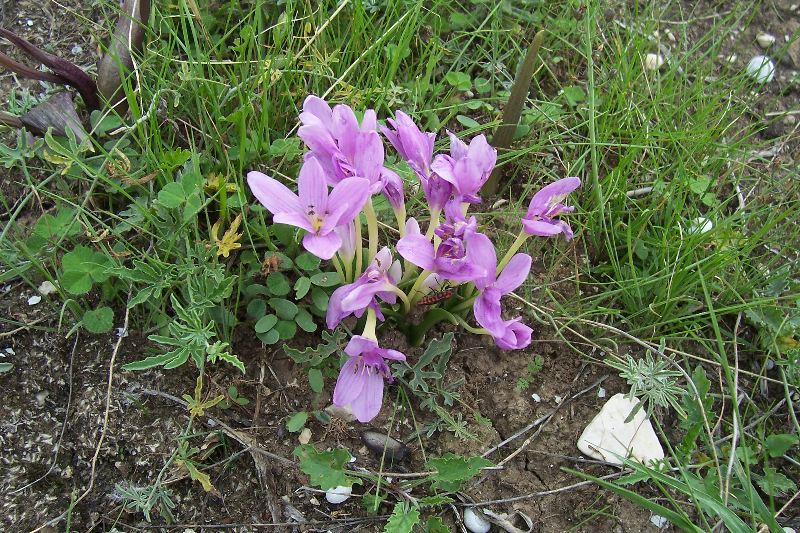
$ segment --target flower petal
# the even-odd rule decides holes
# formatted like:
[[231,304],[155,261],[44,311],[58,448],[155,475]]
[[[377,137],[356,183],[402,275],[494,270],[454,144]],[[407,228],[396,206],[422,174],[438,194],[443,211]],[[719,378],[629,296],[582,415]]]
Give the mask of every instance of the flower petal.
[[363,353],[378,350],[378,344],[375,340],[359,335],[354,335],[350,340],[344,350],[347,355],[354,357]]
[[281,212],[273,215],[273,222],[277,223],[290,225],[310,231],[314,230],[307,216],[300,212]]
[[304,236],[303,243],[304,248],[321,259],[326,260],[331,259],[336,252],[342,245],[342,241],[338,234],[331,232],[323,235],[312,233],[308,233]]
[[473,305],[473,313],[477,322],[495,337],[500,337],[505,334],[506,328],[501,316],[500,292],[493,288],[489,288],[478,296]]
[[352,284],[348,284],[337,288],[330,296],[326,313],[326,324],[329,329],[334,330],[342,320],[350,314],[342,309],[342,301],[347,295],[352,288]]
[[248,184],[255,197],[268,210],[274,214],[282,212],[297,212],[301,210],[300,198],[280,182],[260,172],[252,171],[247,174]]
[[323,230],[351,222],[363,207],[370,195],[369,187],[369,183],[365,178],[346,178],[335,185],[328,199],[328,205],[331,212],[324,221]]
[[498,277],[494,285],[504,294],[510,293],[520,286],[527,278],[530,271],[532,260],[529,255],[522,253],[515,254],[504,268]]
[[369,422],[379,414],[382,405],[384,382],[384,378],[374,368],[370,367],[369,372],[364,374],[364,385],[358,397],[350,402],[352,412],[361,423]]
[[334,390],[333,397],[333,403],[338,406],[344,406],[351,403],[361,395],[365,382],[365,374],[362,368],[357,364],[360,359],[355,357],[350,357],[341,368]]
[[397,252],[404,258],[414,264],[426,270],[434,270],[434,258],[435,256],[433,244],[425,237],[417,232],[408,234],[399,240],[396,247]]
[[467,239],[469,261],[485,270],[485,276],[475,280],[475,284],[480,290],[491,284],[495,281],[495,274],[497,263],[496,252],[494,246],[486,235],[478,233],[474,233]]
[[555,201],[557,202],[579,187],[581,183],[580,179],[576,177],[567,177],[547,185],[534,194],[529,205],[527,217],[534,215],[544,215]]
[[506,333],[501,337],[495,337],[495,341],[498,347],[505,350],[511,350],[526,348],[531,342],[532,329],[528,326],[521,322],[521,318],[517,318],[506,322]]
[[305,161],[300,170],[298,181],[298,188],[300,204],[304,210],[313,210],[320,215],[324,212],[327,206],[328,192],[327,180],[323,169],[317,158],[312,158]]
[[563,232],[563,227],[554,221],[522,219],[522,224],[525,232],[531,235],[548,237],[557,235]]

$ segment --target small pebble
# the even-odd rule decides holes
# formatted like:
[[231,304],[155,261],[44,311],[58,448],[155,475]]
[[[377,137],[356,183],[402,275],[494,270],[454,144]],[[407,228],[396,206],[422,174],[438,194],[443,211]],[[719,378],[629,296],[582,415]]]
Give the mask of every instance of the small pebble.
[[660,529],[665,527],[669,522],[668,519],[659,515],[652,515],[650,518],[650,522],[656,527]]
[[77,55],[83,52],[82,46],[75,44],[71,49],[71,53],[74,55]]
[[32,306],[36,305],[40,303],[42,299],[41,295],[36,294],[30,297],[27,301],[28,305]]
[[313,497],[311,497],[308,502],[315,506],[319,506],[320,504],[319,500],[317,498]]
[[765,366],[765,368],[768,372],[769,371],[773,370],[775,366],[775,362],[771,359],[767,359]]
[[307,444],[311,441],[312,434],[311,430],[308,428],[304,428],[301,432],[298,438],[298,441],[302,444]]
[[326,491],[326,499],[329,503],[334,504],[340,504],[349,499],[352,493],[352,487],[338,486],[333,488]]
[[121,337],[123,338],[128,336],[128,332],[125,328],[119,327],[120,328],[116,328],[116,335],[117,337]]
[[541,402],[541,398],[538,394],[534,393],[531,396],[531,398],[535,401],[533,402],[539,403]]
[[563,397],[558,395],[555,395],[554,398],[554,400],[556,404],[560,404],[563,400]]
[[45,401],[49,394],[47,391],[43,391],[36,394],[35,397],[36,402],[40,407],[45,405]]
[[700,216],[694,219],[688,228],[690,233],[697,233],[704,234],[712,230],[714,225],[712,221],[705,217]]
[[771,47],[776,41],[775,36],[768,33],[763,32],[759,32],[756,38],[759,45],[763,49],[767,49]]
[[471,508],[466,508],[464,512],[464,525],[471,533],[488,533],[491,526],[490,522],[477,512]]
[[14,349],[10,347],[7,348],[6,347],[4,351],[8,354],[14,356],[12,355],[16,355]]
[[652,53],[648,53],[645,57],[644,64],[647,69],[653,71],[660,69],[663,65],[665,61],[661,55]]
[[736,62],[738,58],[738,55],[734,53],[729,56],[728,55],[727,61],[732,64]]
[[676,42],[677,40],[675,36],[671,30],[667,29],[665,30],[665,34],[666,34],[668,39],[672,42]]
[[27,26],[32,27],[34,24],[33,20],[28,18],[26,22]]
[[759,55],[752,58],[749,62],[746,68],[747,73],[759,83],[767,83],[772,81],[774,77],[776,68],[774,63],[766,56]]
[[606,391],[603,387],[599,387],[598,389],[597,396],[599,398],[605,398],[606,396]]
[[49,281],[45,281],[40,284],[37,290],[42,296],[47,296],[57,291],[57,289],[53,283]]

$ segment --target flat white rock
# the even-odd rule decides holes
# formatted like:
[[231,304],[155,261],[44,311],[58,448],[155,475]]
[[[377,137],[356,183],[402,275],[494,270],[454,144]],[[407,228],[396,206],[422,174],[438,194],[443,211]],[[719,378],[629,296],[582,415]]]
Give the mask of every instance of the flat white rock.
[[767,83],[773,80],[776,68],[774,63],[767,57],[762,55],[759,55],[752,58],[749,62],[746,68],[747,73],[759,83]]
[[624,422],[637,404],[637,399],[627,399],[624,394],[618,393],[610,398],[585,429],[578,441],[577,446],[582,453],[593,458],[620,465],[623,463],[614,454],[634,459],[646,464],[652,461],[664,459],[663,449],[644,410],[640,409],[629,423]]
[[338,486],[327,490],[325,497],[328,502],[332,504],[338,504],[342,503],[351,497],[352,491],[352,487]]

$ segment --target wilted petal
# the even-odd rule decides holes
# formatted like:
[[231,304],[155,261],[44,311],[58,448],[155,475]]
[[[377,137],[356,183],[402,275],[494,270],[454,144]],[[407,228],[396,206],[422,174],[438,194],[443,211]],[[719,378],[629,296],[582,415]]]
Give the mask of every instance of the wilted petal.
[[510,293],[519,287],[527,278],[530,271],[532,260],[529,255],[522,253],[515,254],[504,268],[498,277],[494,285],[497,288],[504,294]]
[[308,233],[303,237],[303,245],[305,249],[323,260],[328,260],[332,258],[340,247],[342,243],[341,239],[334,231],[323,235]]
[[284,212],[301,212],[302,210],[299,197],[289,190],[286,186],[274,179],[260,172],[252,171],[247,174],[248,184],[255,197],[273,214]]

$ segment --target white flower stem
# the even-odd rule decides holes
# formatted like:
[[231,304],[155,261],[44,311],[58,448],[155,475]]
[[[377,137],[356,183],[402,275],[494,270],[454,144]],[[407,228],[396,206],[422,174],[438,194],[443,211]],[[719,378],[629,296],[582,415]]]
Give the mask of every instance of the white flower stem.
[[[430,274],[433,272],[429,270],[423,270],[419,275],[417,279],[412,287],[409,292],[409,297],[411,305],[416,304],[419,299],[423,294],[419,289],[420,287]],[[419,297],[416,296],[419,295]]]
[[362,227],[360,214],[356,216],[355,223],[356,257],[356,264],[355,271],[352,278],[354,279],[362,274],[363,258]]
[[376,316],[375,311],[371,308],[367,308],[367,317],[362,336],[373,340],[377,342],[376,329]]

